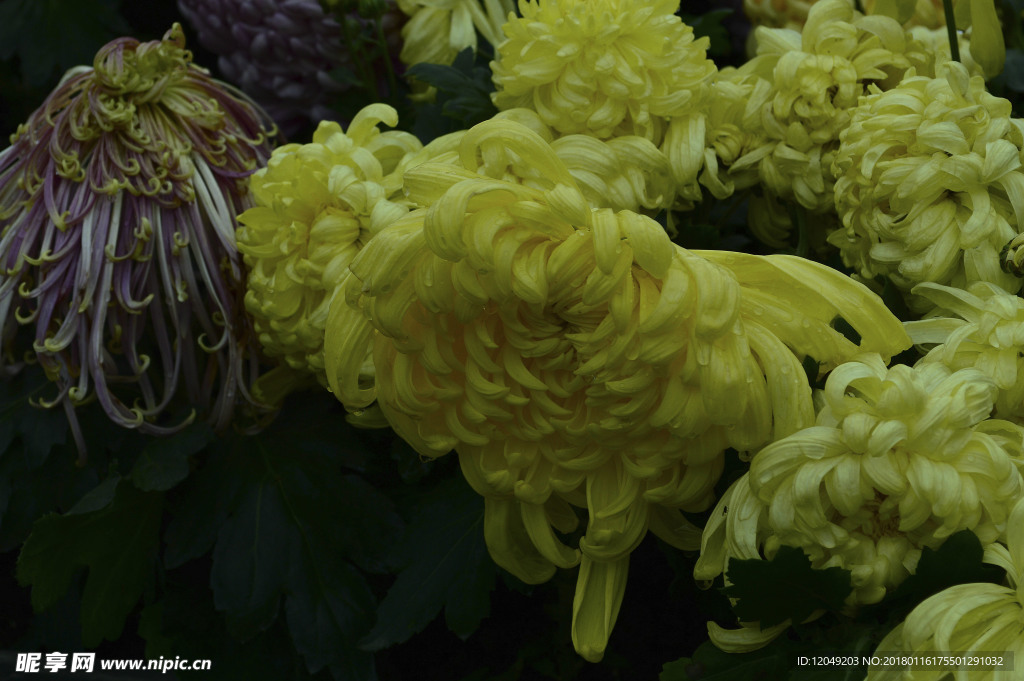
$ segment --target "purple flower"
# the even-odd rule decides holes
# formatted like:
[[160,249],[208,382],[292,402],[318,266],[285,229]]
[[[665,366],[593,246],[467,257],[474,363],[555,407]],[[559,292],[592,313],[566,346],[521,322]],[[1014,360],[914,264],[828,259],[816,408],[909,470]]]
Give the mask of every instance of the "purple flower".
[[[339,113],[331,108],[338,96],[350,88],[331,74],[337,70],[347,71],[354,78],[384,79],[377,62],[363,64],[360,60],[374,60],[373,54],[361,52],[353,60],[346,47],[346,40],[357,40],[356,34],[373,37],[373,21],[353,11],[343,16],[352,35],[347,36],[337,17],[325,12],[318,0],[178,0],[178,8],[197,33],[200,44],[218,56],[218,66],[225,78],[238,85],[264,107],[286,134],[294,134],[304,126],[324,120],[339,120]],[[402,15],[390,0],[382,5],[381,27],[395,56],[401,48],[400,35]],[[360,50],[369,47],[356,42],[350,48]],[[370,67],[370,75],[361,71],[360,65]]]
[[81,452],[84,448],[73,406],[95,398],[116,424],[163,435],[190,423],[198,412],[218,429],[230,423],[238,401],[254,404],[247,387],[257,373],[253,335],[243,310],[244,277],[235,243],[235,216],[252,205],[245,178],[268,160],[274,127],[266,114],[240,92],[211,78],[205,70],[193,65],[177,23],[161,40],[143,43],[131,38],[116,39],[99,50],[92,67],[73,68],[0,154],[0,319],[33,327],[33,352],[59,391],[46,405],[63,404]]

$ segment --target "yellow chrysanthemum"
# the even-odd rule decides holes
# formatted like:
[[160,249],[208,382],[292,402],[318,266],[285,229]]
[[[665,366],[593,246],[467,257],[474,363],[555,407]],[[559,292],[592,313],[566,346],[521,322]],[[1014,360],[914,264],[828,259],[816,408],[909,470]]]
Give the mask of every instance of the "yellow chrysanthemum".
[[1024,430],[1012,423],[988,419],[997,395],[996,383],[973,368],[954,372],[940,363],[924,363],[912,368],[901,364],[887,370],[881,357],[866,356],[835,368],[827,380],[816,425],[768,445],[753,457],[750,471],[730,488],[714,511],[704,533],[701,556],[693,573],[700,580],[710,580],[726,570],[729,559],[771,558],[782,544],[802,548],[816,568],[842,567],[852,572],[851,606],[877,602],[915,570],[923,546],[934,547],[956,531],[969,528],[986,544],[1003,537],[1011,504],[1024,492],[1024,479],[1018,469],[1024,462]]
[[245,306],[254,321],[259,340],[268,355],[281,357],[291,368],[323,377],[323,341],[329,303],[337,286],[359,249],[375,234],[408,211],[408,204],[401,195],[401,173],[394,171],[404,157],[422,148],[416,137],[401,131],[380,132],[377,124],[396,125],[399,117],[392,107],[375,103],[357,113],[346,132],[335,122],[321,122],[310,144],[291,144],[275,149],[267,167],[252,175],[251,186],[256,205],[239,216],[238,245],[249,271]]
[[[817,0],[743,0],[744,11],[753,25],[801,30],[808,16],[811,7]],[[945,26],[942,0],[918,0],[913,5],[913,11],[905,23],[912,26],[920,26],[935,29]],[[867,14],[875,14],[879,0],[864,0],[863,5]],[[850,7],[854,6],[853,0],[847,0]],[[907,2],[897,2],[899,6]]]
[[1015,681],[1020,678],[1020,662],[1024,657],[1024,499],[1015,503],[1008,522],[1006,545],[994,544],[985,549],[984,561],[1006,569],[1009,585],[974,583],[960,584],[946,589],[923,601],[891,632],[879,643],[877,651],[882,654],[904,653],[908,656],[948,655],[951,650],[968,657],[997,655],[1003,657],[1003,664],[996,668],[973,664],[956,667],[937,665],[918,666],[911,671],[896,667],[870,667],[865,681]]
[[922,362],[939,362],[953,369],[976,368],[994,381],[999,388],[994,415],[1024,424],[1024,357],[1020,356],[1024,343],[1024,299],[985,282],[974,282],[967,291],[927,283],[917,286],[913,291],[937,307],[931,318],[904,324],[914,344],[926,346],[930,350]]
[[410,66],[422,63],[451,64],[458,53],[468,47],[477,48],[477,31],[495,48],[504,38],[500,29],[514,10],[514,0],[398,0],[398,6],[409,18],[402,30],[403,45],[400,58],[405,65]]
[[[407,172],[404,183],[410,199],[424,206],[378,234],[351,264],[352,275],[332,306],[326,337],[327,375],[337,396],[352,410],[377,401],[395,430],[424,455],[435,457],[455,448],[468,482],[486,498],[485,535],[493,559],[528,583],[547,580],[558,567],[581,565],[572,627],[575,646],[588,660],[601,658],[622,597],[629,556],[649,528],[674,546],[696,548],[698,533],[677,511],[706,508],[722,466],[725,447],[749,451],[812,420],[811,394],[799,360],[807,354],[830,366],[868,346],[890,354],[910,344],[898,323],[868,290],[826,267],[794,257],[687,251],[673,245],[657,222],[632,212],[590,208],[574,179],[548,143],[522,125],[500,119],[480,124],[464,135],[458,152],[462,165],[427,163]],[[538,173],[529,184],[480,176],[486,159],[527,159]],[[578,550],[562,545],[552,528],[569,532],[576,524],[570,504],[589,509],[589,524]],[[376,384],[362,385],[360,348],[372,343]],[[861,349],[830,326],[840,314],[863,333]]]
[[[988,281],[1012,293],[1020,289],[1022,281],[1000,270],[1000,252],[1024,225],[1024,173],[1021,168],[1024,145],[1024,123],[1011,117],[1011,102],[988,94],[981,77],[970,77],[964,65],[950,62],[941,71],[940,78],[909,77],[893,90],[873,93],[861,100],[836,158],[835,203],[845,227],[828,237],[840,249],[845,262],[866,278],[884,274],[906,293],[918,283],[930,282],[964,288],[972,281]],[[907,302],[920,312],[928,308],[929,302],[911,295]]]
[[720,70],[709,88],[706,113],[706,144],[703,150],[703,168],[699,181],[718,199],[726,198],[735,192],[757,184],[759,162],[773,150],[774,144],[761,128],[759,121],[763,107],[768,106],[772,94],[771,83],[753,73],[742,73],[733,67]]
[[[914,27],[907,30],[908,43],[907,54],[918,76],[936,77],[938,71],[944,68],[946,63],[952,60],[948,33],[945,28],[933,29],[921,27]],[[983,76],[984,72],[971,54],[971,41],[968,35],[963,32],[958,32],[958,40],[959,60],[971,76]]]
[[794,200],[813,212],[831,211],[834,204],[832,163],[839,145],[839,134],[850,125],[853,110],[870,83],[896,84],[912,64],[907,56],[906,33],[898,22],[885,16],[864,17],[856,13],[845,0],[824,0],[812,6],[802,34],[784,29],[757,28],[756,35],[758,56],[740,68],[738,76],[756,75],[772,84],[769,103],[761,108],[757,125],[776,146],[759,163],[760,178],[766,188],[783,199]]
[[536,110],[544,122],[562,134],[585,133],[601,138],[625,135],[638,135],[659,143],[668,117],[690,115],[699,109],[705,84],[715,71],[714,63],[706,58],[708,38],[694,39],[693,30],[675,15],[679,0],[655,0],[639,3],[628,0],[520,0],[521,18],[513,18],[503,27],[508,39],[500,45],[498,58],[492,63],[493,78],[497,89],[492,98],[499,109],[524,107]]
[[[649,140],[636,136],[624,136],[602,141],[589,135],[576,134],[559,137],[532,109],[517,108],[499,112],[493,119],[523,124],[547,142],[574,179],[591,207],[657,213],[675,204],[676,186],[673,181],[668,157]],[[476,151],[478,158],[475,164],[480,175],[543,188],[547,182],[543,169],[537,168],[531,159],[522,157],[498,139],[491,142],[483,139]],[[433,156],[431,160],[466,165],[454,149],[448,153]]]

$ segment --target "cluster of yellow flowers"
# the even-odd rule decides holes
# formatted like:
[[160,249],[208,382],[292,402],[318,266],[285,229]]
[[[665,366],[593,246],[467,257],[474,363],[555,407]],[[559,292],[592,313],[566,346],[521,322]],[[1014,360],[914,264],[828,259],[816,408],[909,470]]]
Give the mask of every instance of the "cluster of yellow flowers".
[[[456,452],[465,478],[485,500],[484,535],[493,560],[529,584],[548,580],[558,568],[579,568],[571,631],[575,647],[588,661],[602,658],[622,601],[631,553],[649,530],[675,548],[701,551],[694,577],[707,582],[724,573],[731,559],[771,558],[782,545],[801,547],[816,568],[844,567],[853,573],[848,608],[877,602],[913,572],[922,551],[966,527],[996,552],[1007,538],[1009,509],[1024,493],[1024,400],[1024,304],[1014,295],[1021,282],[1000,269],[1002,251],[1024,216],[1023,127],[1010,116],[1009,103],[989,95],[965,39],[959,42],[965,64],[947,63],[951,49],[940,41],[938,4],[923,0],[908,23],[909,3],[877,2],[865,17],[847,0],[772,4],[751,42],[758,55],[741,67],[718,70],[706,54],[708,43],[679,19],[677,0],[521,0],[516,16],[509,0],[402,0],[406,63],[446,63],[481,37],[494,47],[495,118],[424,145],[407,133],[377,129],[398,124],[395,110],[378,104],[363,109],[348,127],[324,122],[310,144],[283,146],[250,182],[257,205],[240,217],[239,246],[250,269],[247,305],[264,348],[301,376],[316,376],[355,414],[372,407],[425,458]],[[651,216],[751,189],[750,229],[769,246],[787,246],[795,210],[815,214],[814,250],[836,249],[863,280],[889,276],[928,317],[904,327],[863,283],[807,259],[682,249]],[[711,508],[728,447],[752,462],[718,502],[703,533],[681,514]],[[728,650],[761,646],[787,627],[725,629],[711,623],[712,640]],[[931,352],[914,367],[886,363],[913,342]],[[816,397],[803,367],[811,359],[829,379]],[[563,543],[579,522],[575,508],[587,509],[587,525],[577,546]],[[288,381],[256,384],[280,399]],[[858,333],[854,342],[839,332],[840,321]]]
[[[405,187],[410,199],[423,206],[374,237],[358,255],[331,311],[326,337],[328,378],[337,396],[353,410],[377,402],[396,431],[425,456],[437,457],[455,448],[467,480],[486,498],[485,535],[493,559],[526,582],[546,581],[557,567],[580,567],[572,633],[578,650],[589,659],[600,659],[622,598],[629,555],[649,529],[674,546],[695,550],[699,533],[678,512],[708,508],[727,446],[748,452],[807,424],[813,417],[811,394],[799,360],[809,354],[828,368],[866,349],[891,355],[910,344],[898,323],[871,292],[826,267],[788,256],[761,257],[731,252],[690,252],[672,244],[661,225],[636,213],[592,207],[552,146],[524,126],[502,119],[477,125],[461,138],[458,163],[425,163],[405,173]],[[531,163],[530,183],[480,175],[485,160],[498,157],[497,148]],[[578,549],[562,545],[553,530],[570,531],[576,523],[570,505],[588,508],[589,523]],[[362,383],[362,348],[372,346],[376,381],[371,388]],[[841,315],[863,334],[856,346],[830,325]],[[493,167],[499,176],[509,172],[504,160]]]
[[[954,8],[960,63],[942,33],[942,4],[933,0],[866,0],[864,15],[848,0],[743,2],[757,27],[746,65],[719,69],[706,55],[709,43],[678,17],[679,0],[518,0],[454,0],[397,0],[407,21],[401,58],[407,64],[450,64],[461,49],[491,43],[494,118],[424,144],[398,126],[397,110],[380,102],[363,108],[347,126],[323,121],[308,143],[269,149],[260,111],[192,66],[177,26],[161,42],[114,41],[93,69],[73,74],[0,156],[0,236],[7,280],[0,277],[0,311],[36,328],[36,349],[70,410],[96,381],[98,398],[121,425],[165,431],[156,418],[172,398],[184,352],[196,343],[215,358],[181,370],[191,396],[220,384],[213,422],[226,427],[237,396],[271,407],[297,387],[320,382],[355,415],[371,408],[425,458],[455,452],[466,480],[485,499],[484,536],[493,561],[530,584],[578,566],[571,638],[586,660],[601,660],[622,602],[631,554],[649,531],[677,549],[700,551],[694,578],[710,583],[738,559],[770,559],[784,546],[801,548],[815,568],[843,567],[853,575],[847,611],[880,601],[916,570],[921,553],[964,528],[974,532],[1014,586],[961,585],[926,600],[881,645],[898,651],[1024,649],[1024,349],[1024,303],[1019,296],[1024,256],[1024,123],[984,83],[1003,67],[1002,32],[991,0],[959,0]],[[853,276],[794,255],[685,249],[671,240],[672,213],[747,192],[750,231],[769,247],[788,249],[797,224],[804,252],[837,252]],[[709,623],[712,641],[733,652],[761,646],[787,627],[746,623],[734,631]],[[135,350],[150,303],[165,386],[147,376],[150,357]],[[921,319],[901,323],[868,286],[890,280]],[[730,448],[751,466],[716,502],[715,493]],[[250,322],[264,354],[282,364],[254,382],[257,358],[246,342]],[[135,383],[145,405],[130,408],[104,388],[107,381]],[[234,320],[230,282],[241,281],[240,253],[246,266],[245,320]],[[913,366],[887,364],[914,343],[923,355]],[[576,528],[586,510],[586,528],[576,546],[563,539]],[[705,529],[683,516],[713,508]],[[167,305],[175,333],[156,311]]]
[[757,56],[725,77],[737,80],[762,79],[769,87],[754,88],[761,96],[746,122],[748,131],[761,134],[770,148],[758,160],[759,177],[766,190],[784,199],[795,201],[810,211],[820,213],[832,209],[834,178],[831,171],[841,132],[849,127],[853,110],[870,83],[895,84],[912,65],[907,33],[897,21],[888,17],[858,15],[845,0],[824,0],[812,6],[802,33],[781,29],[758,28],[755,33]]

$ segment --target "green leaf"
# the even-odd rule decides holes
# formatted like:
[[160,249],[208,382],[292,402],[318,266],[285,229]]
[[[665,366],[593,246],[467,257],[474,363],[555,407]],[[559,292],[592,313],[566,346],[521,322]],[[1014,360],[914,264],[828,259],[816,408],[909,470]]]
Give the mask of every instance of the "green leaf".
[[949,536],[937,549],[923,548],[916,570],[880,603],[869,609],[866,615],[884,613],[890,619],[897,617],[901,620],[918,604],[927,598],[956,584],[982,582],[997,582],[1006,574],[1000,568],[983,562],[983,549],[980,541],[971,530],[963,530]]
[[153,569],[159,542],[158,534],[162,510],[162,495],[142,492],[127,484],[119,484],[111,505],[99,510],[71,515],[50,514],[37,521],[22,549],[17,563],[17,578],[21,584],[32,587],[32,605],[37,610],[43,610],[55,604],[67,590],[74,575],[82,568],[88,568],[81,604],[82,642],[87,647],[96,647],[103,639],[116,640],[120,635],[126,618],[154,577]]
[[165,491],[171,489],[187,477],[189,470],[189,459],[214,440],[214,431],[204,422],[197,422],[189,425],[177,433],[168,437],[151,439],[143,449],[133,468],[131,475],[132,480],[139,489],[146,491]]
[[23,411],[20,422],[26,460],[30,468],[35,468],[41,465],[49,455],[54,446],[63,444],[66,438],[68,423],[67,418],[62,411],[32,407]]
[[42,85],[62,71],[77,65],[92,65],[95,54],[103,45],[116,37],[130,34],[130,29],[118,13],[119,0],[5,0],[0,6],[0,58],[6,59],[15,54],[20,59],[23,77],[32,85]]
[[[431,103],[423,103],[418,107],[415,133],[426,142],[441,134],[459,129],[465,129],[491,118],[497,111],[489,96],[494,89],[490,70],[485,62],[481,65],[482,56],[474,54],[472,48],[467,48],[458,54],[451,65],[431,64],[425,63],[415,65],[407,70],[408,75],[437,89],[435,101]],[[448,123],[442,122],[441,118],[449,119]]]
[[68,510],[66,515],[81,515],[101,510],[110,505],[114,498],[121,479],[119,474],[115,473],[80,498],[72,508]]
[[221,527],[213,554],[211,584],[217,609],[227,612],[229,629],[233,635],[243,641],[266,629],[276,617],[280,598],[283,592],[289,556],[295,548],[295,538],[288,525],[284,505],[272,480],[267,477],[247,487],[235,512]]
[[444,607],[448,625],[459,637],[466,638],[476,629],[489,610],[489,595],[495,583],[496,568],[487,553],[483,537],[483,501],[460,476],[441,484],[414,513],[415,519],[407,529],[399,549],[404,567],[378,609],[376,625],[361,645],[365,649],[374,651],[405,641],[426,627]]
[[846,598],[852,590],[850,571],[837,567],[820,570],[812,568],[810,560],[801,549],[782,545],[772,560],[730,560],[726,577],[731,584],[723,589],[723,593],[738,600],[732,607],[741,621],[759,621],[762,627],[772,626],[789,619],[796,623],[803,622],[813,611],[821,609],[835,611],[842,609]]
[[171,569],[204,555],[214,547],[219,533],[231,510],[236,508],[238,495],[243,481],[229,466],[229,458],[223,450],[211,451],[199,469],[169,496],[168,507],[170,518],[164,534],[165,547],[164,564],[166,568]]
[[294,573],[289,576],[291,591],[286,601],[286,617],[296,650],[302,655],[310,672],[314,672],[330,664],[336,678],[360,681],[367,678],[365,671],[373,668],[372,655],[358,649],[348,632],[367,630],[369,623],[369,614],[374,609],[376,602],[361,574],[339,556],[322,555],[317,562],[297,561],[292,566]]
[[213,552],[211,584],[217,609],[225,612],[231,633],[246,640],[273,625],[282,602],[293,643],[311,674],[329,666],[336,677],[359,681],[372,678],[372,658],[354,645],[369,629],[376,600],[361,574],[351,563],[383,569],[385,555],[401,529],[400,520],[388,499],[355,475],[344,475],[340,464],[317,446],[297,446],[296,439],[283,437],[284,427],[238,442],[225,463],[221,477],[240,481],[220,528]]

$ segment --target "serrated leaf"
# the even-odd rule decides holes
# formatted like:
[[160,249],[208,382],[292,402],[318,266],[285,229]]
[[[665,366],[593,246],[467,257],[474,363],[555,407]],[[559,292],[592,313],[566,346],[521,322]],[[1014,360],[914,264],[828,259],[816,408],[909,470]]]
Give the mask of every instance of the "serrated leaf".
[[121,479],[120,475],[115,473],[80,498],[72,508],[67,511],[66,515],[80,515],[100,511],[112,503]]
[[158,533],[162,511],[162,495],[138,491],[125,482],[118,486],[112,505],[101,510],[73,515],[50,514],[37,521],[18,558],[17,577],[21,584],[32,587],[32,605],[38,611],[54,604],[67,590],[74,575],[83,567],[88,569],[81,604],[82,641],[85,646],[94,647],[104,639],[115,640],[120,636],[125,620],[154,576],[153,567],[158,546]]
[[228,517],[230,511],[236,507],[238,494],[243,481],[229,469],[228,458],[223,451],[212,452],[195,473],[169,497],[168,504],[170,519],[164,534],[165,547],[164,564],[166,568],[171,569],[204,555],[213,548],[221,528]]
[[415,520],[408,526],[399,550],[404,567],[379,607],[375,626],[361,644],[364,649],[374,651],[402,642],[424,628],[444,607],[447,621],[454,632],[464,638],[472,633],[489,611],[489,595],[494,585],[496,569],[487,553],[483,537],[483,501],[461,477],[444,482],[415,512]]
[[[472,48],[466,48],[458,54],[451,65],[431,64],[418,64],[408,69],[407,74],[437,89],[435,101],[431,103],[423,103],[418,107],[415,133],[426,141],[451,129],[464,129],[491,118],[497,111],[489,95],[495,89],[488,66],[477,64],[478,55],[474,54]],[[449,118],[449,125],[443,124],[438,118]]]
[[980,582],[996,582],[1004,575],[1000,568],[982,562],[984,550],[976,535],[971,530],[963,530],[949,536],[937,549],[924,548],[914,573],[905,580],[875,608],[901,617],[923,600],[945,589],[958,584]]
[[[365,629],[369,624],[369,614],[377,603],[361,575],[343,560],[329,560],[329,556],[322,556],[324,562],[295,561],[289,581],[292,590],[286,602],[286,614],[290,632],[297,651],[302,655],[310,672],[314,673],[328,665],[337,666],[336,678],[346,668],[363,671],[373,667],[372,656],[357,648],[345,633]],[[359,681],[369,677],[351,675],[339,677]]]
[[198,453],[214,439],[214,431],[205,423],[197,421],[171,436],[151,439],[142,450],[132,469],[131,479],[138,488],[145,491],[165,491],[171,489],[187,477],[189,470],[189,459]]
[[310,674],[328,666],[338,675],[350,663],[359,670],[373,669],[369,656],[355,648],[355,642],[368,631],[376,601],[361,574],[351,565],[350,560],[372,565],[383,560],[384,547],[391,547],[401,524],[389,500],[357,477],[343,475],[341,466],[314,447],[293,448],[274,431],[241,442],[224,472],[241,480],[237,501],[229,510],[216,542],[211,580],[216,607],[225,612],[234,635],[248,638],[267,628],[275,620],[282,597],[288,626],[296,650],[302,655]]
[[267,477],[246,488],[234,513],[221,527],[213,554],[211,584],[217,609],[227,612],[229,628],[233,635],[244,641],[270,626],[276,616],[288,568],[289,554],[295,547],[293,534],[288,527],[284,507],[273,481]]
[[0,477],[6,477],[10,485],[9,499],[0,524],[0,552],[13,550],[22,544],[28,536],[34,523],[44,515],[72,506],[100,484],[96,471],[93,467],[80,467],[75,464],[76,454],[71,447],[58,447],[41,467],[29,471],[20,447],[16,446],[0,457]]
[[845,599],[852,592],[851,573],[843,568],[834,567],[821,570],[813,568],[807,555],[799,548],[781,546],[772,560],[729,560],[726,578],[730,585],[723,589],[724,594],[737,600],[732,607],[741,621],[759,621],[762,627],[772,626],[788,619],[798,623],[803,621],[813,612],[820,609],[837,611],[843,608]]

